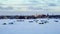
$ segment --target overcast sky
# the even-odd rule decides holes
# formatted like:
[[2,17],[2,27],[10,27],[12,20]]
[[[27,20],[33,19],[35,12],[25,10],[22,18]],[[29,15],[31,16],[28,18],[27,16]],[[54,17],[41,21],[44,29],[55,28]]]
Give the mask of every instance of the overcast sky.
[[7,10],[12,10],[25,11],[58,11],[56,12],[60,11],[60,0],[0,0],[0,10],[4,9],[5,10],[9,9]]

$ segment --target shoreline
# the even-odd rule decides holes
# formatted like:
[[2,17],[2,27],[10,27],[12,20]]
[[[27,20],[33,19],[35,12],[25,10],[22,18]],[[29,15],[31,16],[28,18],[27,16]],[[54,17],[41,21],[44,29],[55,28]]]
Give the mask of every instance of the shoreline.
[[44,18],[60,18],[60,15],[40,15],[34,16],[36,15],[27,16],[23,16],[17,15],[13,16],[4,15],[0,16],[0,19],[33,19]]

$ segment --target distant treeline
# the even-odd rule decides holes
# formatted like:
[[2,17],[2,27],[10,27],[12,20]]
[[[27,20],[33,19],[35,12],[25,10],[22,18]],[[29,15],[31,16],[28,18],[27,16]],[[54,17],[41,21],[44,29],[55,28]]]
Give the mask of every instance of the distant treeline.
[[60,15],[41,15],[33,16],[35,15],[27,16],[21,16],[15,15],[17,16],[0,16],[0,19],[32,19],[43,18],[60,18]]

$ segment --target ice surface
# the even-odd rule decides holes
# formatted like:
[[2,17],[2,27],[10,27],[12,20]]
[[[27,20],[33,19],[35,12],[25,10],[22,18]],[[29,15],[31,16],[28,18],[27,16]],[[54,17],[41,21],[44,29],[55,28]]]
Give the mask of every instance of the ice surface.
[[[44,18],[46,19],[0,19],[0,34],[60,34],[60,19],[48,19]],[[47,20],[49,22],[45,24],[38,24],[41,23],[41,20]],[[8,24],[12,22],[14,24]],[[3,23],[6,23],[6,25],[3,25]],[[33,21],[31,23],[28,21]],[[38,20],[38,22],[35,21]],[[54,22],[57,21],[59,22]]]

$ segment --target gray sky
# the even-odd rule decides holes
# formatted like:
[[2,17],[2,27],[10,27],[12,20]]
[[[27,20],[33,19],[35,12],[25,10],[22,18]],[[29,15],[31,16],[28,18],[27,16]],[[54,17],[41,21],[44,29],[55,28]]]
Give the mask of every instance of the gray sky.
[[[37,14],[41,14],[42,13],[47,14],[47,13],[51,14],[49,13],[53,14],[51,13],[55,14],[59,14],[60,12],[60,0],[0,0],[0,11],[6,12],[7,11],[8,12],[12,11],[13,13],[18,12],[23,12],[21,13],[25,12],[28,13],[29,12],[34,13],[37,12]],[[32,12],[32,11],[33,11],[34,12]],[[0,12],[0,13],[1,13],[2,12]]]

